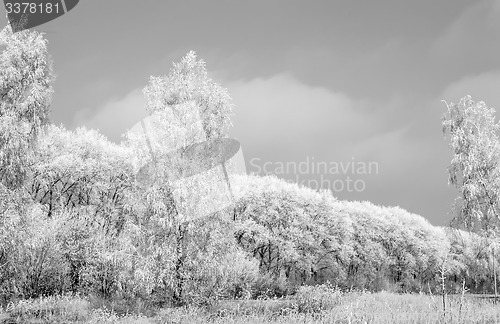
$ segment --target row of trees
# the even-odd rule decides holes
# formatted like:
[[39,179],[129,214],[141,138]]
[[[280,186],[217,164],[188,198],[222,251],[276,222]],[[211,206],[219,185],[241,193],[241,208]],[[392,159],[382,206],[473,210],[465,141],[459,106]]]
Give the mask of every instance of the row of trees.
[[[346,202],[335,199],[329,191],[319,192],[272,177],[229,175],[235,196],[242,197],[235,205],[206,217],[186,221],[182,208],[186,201],[177,199],[168,177],[173,159],[164,143],[181,142],[180,153],[192,143],[201,139],[211,142],[223,137],[230,122],[232,105],[228,92],[208,78],[204,63],[191,51],[164,77],[152,77],[144,92],[150,111],[163,135],[153,134],[152,139],[133,131],[127,133],[122,144],[114,144],[95,131],[82,128],[72,131],[49,123],[48,116],[53,77],[44,39],[39,33],[26,30],[14,33],[7,26],[0,34],[0,233],[0,301],[4,303],[14,299],[72,292],[129,300],[142,299],[152,303],[201,303],[220,298],[256,297],[263,294],[280,295],[291,293],[299,285],[329,281],[342,287],[405,290],[436,290],[438,272],[446,270],[452,286],[464,280],[475,292],[491,287],[492,239],[465,231],[431,226],[424,218],[397,208],[380,207],[366,202]],[[443,124],[451,131],[457,156],[450,170],[452,183],[464,188],[464,201],[479,200],[477,204],[467,203],[460,211],[464,216],[481,206],[491,221],[495,217],[490,184],[476,178],[494,180],[493,155],[479,149],[472,155],[461,152],[463,147],[476,147],[475,137],[467,137],[467,115],[461,111],[471,103],[464,102],[449,109],[452,118]],[[481,137],[476,146],[495,147]],[[473,169],[469,161],[487,161]],[[481,120],[487,125],[491,114]],[[196,182],[204,179],[191,177]]]
[[4,302],[14,297],[23,298],[70,292],[98,295],[109,298],[144,299],[156,303],[179,302],[202,302],[218,298],[255,297],[262,294],[281,295],[291,293],[300,285],[330,282],[346,288],[355,287],[373,290],[416,291],[439,290],[438,272],[445,268],[450,289],[460,289],[463,279],[473,292],[491,291],[493,262],[490,242],[484,237],[460,230],[432,226],[423,218],[398,208],[380,207],[367,202],[352,202],[338,201],[328,192],[318,192],[272,177],[234,176],[234,183],[240,181],[249,186],[249,191],[237,205],[235,222],[224,212],[189,223],[182,239],[177,229],[159,213],[154,213],[157,197],[146,197],[142,200],[125,195],[123,206],[115,205],[109,210],[128,210],[127,217],[105,218],[114,213],[97,212],[96,206],[62,207],[49,217],[47,208],[38,203],[20,213],[13,208],[3,214],[1,237],[2,254],[1,291]]
[[445,227],[434,227],[423,217],[408,212],[398,207],[380,207],[367,202],[350,202],[336,200],[329,191],[318,193],[310,189],[272,177],[245,176],[240,180],[251,184],[251,190],[239,204],[236,237],[239,244],[259,261],[260,269],[277,276],[282,276],[293,286],[304,284],[314,284],[328,281],[343,287],[353,287],[375,290],[387,289],[399,291],[435,291],[439,289],[437,274],[444,268],[449,279],[449,290],[459,290],[463,279],[473,292],[493,291],[493,260],[491,252],[495,245],[488,238],[466,231]]

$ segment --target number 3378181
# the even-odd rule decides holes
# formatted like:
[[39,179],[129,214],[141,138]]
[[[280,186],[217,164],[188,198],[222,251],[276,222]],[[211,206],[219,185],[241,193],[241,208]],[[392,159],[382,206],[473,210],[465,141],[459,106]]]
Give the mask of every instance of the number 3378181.
[[12,13],[17,14],[21,13],[42,14],[46,13],[47,14],[55,13],[59,13],[59,3],[53,4],[49,2],[47,3],[41,3],[39,4],[26,2],[28,3],[6,3],[5,6],[8,14]]

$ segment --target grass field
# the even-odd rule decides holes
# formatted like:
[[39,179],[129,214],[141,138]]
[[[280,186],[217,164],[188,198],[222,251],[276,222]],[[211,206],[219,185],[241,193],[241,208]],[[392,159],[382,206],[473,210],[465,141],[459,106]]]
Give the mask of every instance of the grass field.
[[500,304],[495,305],[492,299],[478,298],[470,295],[463,298],[459,295],[446,296],[446,311],[444,311],[441,296],[435,296],[412,294],[397,294],[386,292],[373,293],[355,292],[342,293],[338,291],[329,294],[314,294],[284,299],[234,301],[221,301],[209,307],[190,307],[149,310],[147,316],[136,310],[134,314],[124,314],[123,308],[112,304],[106,307],[76,296],[49,297],[35,300],[21,301],[3,308],[0,314],[0,323],[121,323],[153,324],[235,323],[358,323],[500,323]]

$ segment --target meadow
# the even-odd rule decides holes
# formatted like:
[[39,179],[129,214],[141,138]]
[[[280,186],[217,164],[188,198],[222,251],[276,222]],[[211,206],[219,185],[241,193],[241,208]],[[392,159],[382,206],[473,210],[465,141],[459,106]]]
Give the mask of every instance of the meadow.
[[302,286],[295,295],[284,298],[259,299],[255,300],[222,300],[204,306],[167,307],[159,309],[153,309],[143,305],[135,305],[131,308],[117,302],[106,302],[102,300],[69,295],[25,300],[10,304],[0,312],[0,323],[78,323],[161,324],[228,323],[240,324],[273,323],[384,323],[497,323],[500,319],[500,309],[493,299],[469,294],[446,295],[446,310],[444,310],[442,296],[426,294],[401,294],[385,291],[374,293],[367,291],[344,291],[327,284],[310,287]]

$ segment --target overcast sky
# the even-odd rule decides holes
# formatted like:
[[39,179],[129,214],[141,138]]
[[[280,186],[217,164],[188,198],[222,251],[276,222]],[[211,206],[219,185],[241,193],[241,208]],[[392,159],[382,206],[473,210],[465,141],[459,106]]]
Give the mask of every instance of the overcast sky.
[[[52,120],[71,129],[81,126],[98,129],[112,141],[120,142],[120,135],[146,115],[142,91],[151,75],[158,76],[168,74],[173,62],[177,62],[192,49],[206,62],[209,75],[229,91],[236,106],[231,135],[242,143],[248,172],[258,172],[266,163],[267,171],[317,187],[311,179],[328,179],[320,187],[333,186],[334,195],[341,199],[368,200],[376,204],[398,206],[426,217],[433,225],[444,225],[451,219],[450,206],[458,192],[448,186],[446,168],[452,157],[441,130],[441,117],[447,107],[441,100],[456,102],[467,94],[497,109],[500,105],[500,0],[392,0],[298,1],[294,0],[250,1],[82,0],[74,9],[58,19],[35,28],[46,33],[57,76],[52,108]],[[280,164],[306,161],[334,165],[377,163],[378,169],[369,174],[359,172],[310,174],[281,174]],[[347,185],[347,178],[358,181],[358,191],[339,190],[341,184]],[[0,23],[4,27],[8,22],[2,13]]]

